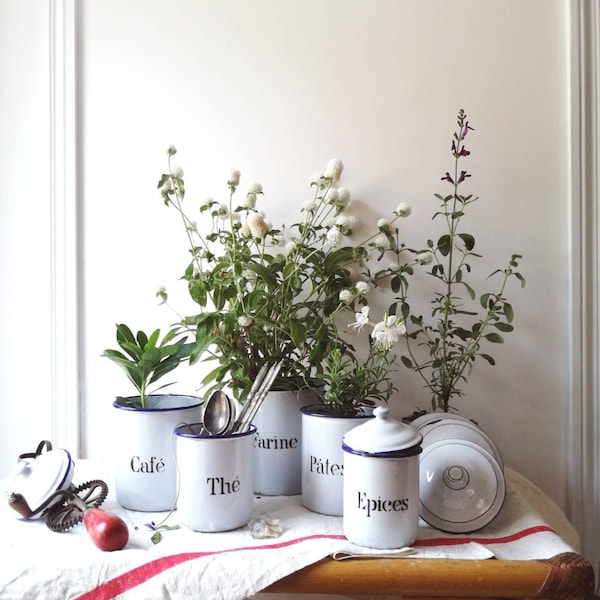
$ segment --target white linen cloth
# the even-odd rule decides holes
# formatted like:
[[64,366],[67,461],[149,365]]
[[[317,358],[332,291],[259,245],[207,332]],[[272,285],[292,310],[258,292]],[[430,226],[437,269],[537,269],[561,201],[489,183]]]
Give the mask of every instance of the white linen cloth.
[[[10,482],[4,480],[2,489],[4,507],[0,507],[0,525],[2,533],[3,562],[0,568],[0,599],[34,599],[78,598],[82,600],[168,598],[172,600],[194,597],[203,600],[236,600],[249,597],[282,577],[335,553],[384,554],[395,555],[398,551],[374,551],[350,545],[343,535],[342,518],[326,516],[310,512],[302,507],[300,496],[284,497],[261,497],[255,499],[255,514],[267,513],[283,525],[283,533],[279,538],[253,539],[247,527],[225,533],[198,533],[183,527],[163,533],[163,539],[156,545],[151,542],[152,531],[144,524],[152,522],[159,523],[168,513],[142,513],[121,509],[111,493],[102,507],[121,516],[129,526],[130,540],[124,551],[102,552],[94,546],[81,523],[65,533],[54,533],[40,520],[21,520],[5,501]],[[493,522],[473,534],[455,535],[441,533],[422,522],[410,558],[513,559],[544,559],[565,552],[578,551],[578,536],[558,507],[530,482],[513,470],[506,469],[507,493],[502,510]],[[91,479],[103,479],[111,486],[112,481],[105,464],[80,459],[76,462],[73,484],[78,485]],[[176,510],[168,518],[166,524],[172,526],[178,524]]]

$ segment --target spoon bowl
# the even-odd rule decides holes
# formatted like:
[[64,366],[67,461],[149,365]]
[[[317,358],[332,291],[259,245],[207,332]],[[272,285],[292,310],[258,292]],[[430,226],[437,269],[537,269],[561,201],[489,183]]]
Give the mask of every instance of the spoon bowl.
[[209,434],[216,436],[224,434],[230,425],[235,415],[235,407],[232,400],[221,390],[216,390],[210,397],[206,403],[204,414],[204,427]]

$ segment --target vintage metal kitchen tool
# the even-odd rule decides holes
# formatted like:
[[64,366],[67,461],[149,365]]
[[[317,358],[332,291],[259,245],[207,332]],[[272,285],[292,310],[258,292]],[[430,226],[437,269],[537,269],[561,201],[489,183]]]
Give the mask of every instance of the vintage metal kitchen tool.
[[44,439],[38,446],[35,452],[19,455],[19,468],[14,477],[14,486],[8,500],[9,506],[25,519],[44,518],[47,526],[54,531],[65,531],[82,520],[84,511],[88,508],[98,508],[108,496],[108,487],[105,482],[98,480],[89,481],[79,486],[72,486],[74,463],[69,452],[63,449],[53,450],[50,442]]

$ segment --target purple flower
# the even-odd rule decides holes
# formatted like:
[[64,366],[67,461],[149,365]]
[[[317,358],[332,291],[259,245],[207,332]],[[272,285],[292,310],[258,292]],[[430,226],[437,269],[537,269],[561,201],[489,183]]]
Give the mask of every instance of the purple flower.
[[458,183],[461,183],[467,178],[472,176],[466,172],[465,170],[461,171],[458,181]]
[[443,180],[445,180],[453,184],[454,184],[454,182],[452,178],[449,173],[450,172],[446,172],[444,176],[440,179]]

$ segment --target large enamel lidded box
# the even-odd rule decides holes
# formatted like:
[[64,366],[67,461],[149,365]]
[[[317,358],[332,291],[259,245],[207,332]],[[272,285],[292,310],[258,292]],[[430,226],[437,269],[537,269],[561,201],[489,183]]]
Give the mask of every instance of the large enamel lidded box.
[[422,435],[410,426],[391,418],[387,407],[379,407],[374,410],[375,418],[351,430],[344,436],[342,445],[344,452],[344,494],[343,515],[344,533],[350,542],[371,548],[390,549],[400,548],[412,544],[417,537],[419,516],[419,455],[421,451]]

